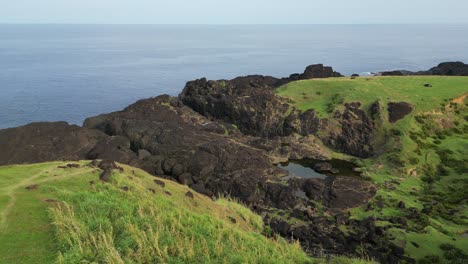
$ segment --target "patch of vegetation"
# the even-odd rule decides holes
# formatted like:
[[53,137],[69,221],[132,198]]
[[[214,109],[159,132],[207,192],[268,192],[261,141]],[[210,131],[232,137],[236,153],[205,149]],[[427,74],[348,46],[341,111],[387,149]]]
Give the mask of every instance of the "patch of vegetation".
[[[362,103],[363,108],[367,109],[372,103],[378,100],[385,104],[389,102],[407,102],[413,105],[417,105],[416,112],[424,112],[432,110],[442,104],[444,109],[446,104],[446,100],[450,100],[467,92],[468,78],[464,77],[428,76],[402,76],[398,77],[379,77],[359,78],[352,80],[348,78],[337,78],[315,79],[305,80],[289,83],[281,87],[276,90],[277,94],[286,98],[290,98],[296,107],[301,110],[315,109],[320,117],[331,117],[330,105],[334,98],[344,102],[354,102],[358,101]],[[430,83],[434,86],[429,88],[423,86],[426,83]],[[308,99],[303,99],[305,95]]]
[[345,99],[344,100],[344,96],[340,94],[334,94],[330,100],[330,101],[327,106],[327,113],[333,113],[336,107],[339,105],[343,104]]
[[[99,170],[88,166],[86,161],[82,161],[79,168],[57,168],[68,163],[58,162],[29,165],[0,167],[0,180],[1,196],[0,208],[2,215],[0,243],[0,259],[2,263],[201,263],[324,263],[325,260],[309,258],[302,250],[297,242],[290,243],[274,234],[269,238],[263,235],[265,231],[261,217],[235,201],[225,198],[214,201],[208,197],[196,193],[184,186],[162,179],[164,187],[155,183],[153,177],[138,169],[121,165],[125,169],[121,172],[114,171],[110,183],[104,183],[99,180]],[[368,263],[360,260],[343,258],[338,258],[330,263]]]

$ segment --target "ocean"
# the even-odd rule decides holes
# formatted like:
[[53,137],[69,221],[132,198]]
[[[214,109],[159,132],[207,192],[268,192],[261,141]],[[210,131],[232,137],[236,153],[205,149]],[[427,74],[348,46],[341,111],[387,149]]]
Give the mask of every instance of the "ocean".
[[80,125],[86,117],[121,109],[139,99],[165,94],[177,95],[189,80],[204,77],[211,79],[226,79],[249,74],[261,74],[282,77],[297,72],[302,72],[307,65],[323,63],[346,75],[396,69],[425,70],[443,61],[468,61],[468,25],[244,25],[240,26],[190,25],[0,25],[0,128],[12,127],[38,121],[64,121]]

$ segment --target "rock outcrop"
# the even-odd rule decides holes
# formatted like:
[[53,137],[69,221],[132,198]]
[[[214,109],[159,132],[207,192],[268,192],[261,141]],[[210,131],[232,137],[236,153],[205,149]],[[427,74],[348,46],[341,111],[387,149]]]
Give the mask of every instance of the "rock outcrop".
[[305,79],[318,78],[338,77],[343,76],[330,68],[320,64],[308,66],[302,74],[293,74],[287,78],[278,79],[270,76],[253,75],[227,80],[209,81],[204,78],[188,82],[179,96],[182,102],[204,116],[219,119],[236,125],[244,134],[266,137],[287,136],[293,133],[308,134],[316,132],[318,121],[313,110],[302,113],[291,109],[286,99],[274,95],[273,89],[292,81]]
[[0,165],[30,163],[34,163],[58,160],[74,160],[85,159],[88,153],[99,141],[103,140],[108,137],[101,131],[84,128],[64,122],[43,122],[41,123],[33,123],[19,127],[0,130]]
[[376,102],[372,104],[369,111],[362,110],[360,102],[353,102],[344,104],[344,111],[335,111],[333,119],[326,119],[322,120],[320,128],[322,140],[331,147],[341,152],[360,157],[366,158],[376,154],[375,150],[386,143],[383,141],[376,140],[383,131],[380,120],[382,119],[380,103]]
[[413,105],[412,107],[409,103],[403,102],[390,102],[387,107],[388,111],[388,120],[390,123],[394,123],[403,118],[407,115],[411,113],[413,110]]
[[187,84],[180,96],[181,100],[196,111],[203,115],[230,123],[234,124],[244,133],[248,135],[259,136],[268,138],[282,136],[288,136],[294,133],[307,134],[317,131],[318,120],[313,110],[302,113],[292,110],[286,99],[276,96],[270,86],[255,86],[256,82],[245,84],[243,81],[240,87],[237,82],[217,81],[208,81],[202,79],[187,83]]
[[374,154],[375,134],[380,132],[380,127],[374,122],[374,118],[380,118],[380,108],[371,107],[371,112],[368,113],[360,109],[360,102],[346,104],[343,112],[336,112],[333,120],[319,119],[315,111],[311,109],[303,112],[296,109],[290,105],[287,99],[277,96],[274,92],[274,88],[277,82],[270,77],[256,76],[247,77],[241,77],[231,80],[209,81],[202,79],[188,82],[179,97],[182,102],[207,118],[220,120],[234,124],[245,134],[269,139],[297,134],[302,136],[315,135],[319,136],[328,146],[345,153],[362,157],[368,157]]
[[[142,100],[128,107],[122,111],[90,118],[85,121],[84,127],[99,129],[111,136],[111,142],[119,138],[123,138],[117,146],[119,152],[113,151],[109,152],[118,160],[122,159],[127,163],[140,167],[155,175],[162,175],[179,181],[206,195],[230,194],[240,198],[246,202],[256,200],[255,193],[257,183],[263,179],[268,172],[275,169],[269,157],[262,151],[239,143],[229,137],[229,133],[236,133],[234,128],[227,128],[231,125],[211,121],[181,103],[178,99],[167,96],[158,97]],[[113,158],[108,154],[109,147],[115,149],[115,144],[108,144],[103,148],[99,145],[90,152],[90,158]],[[140,152],[141,148],[150,154],[142,159],[128,152]]]
[[436,75],[457,76],[468,76],[468,64],[466,64],[462,62],[444,62],[446,63],[442,63],[437,66],[432,68],[426,72],[420,73],[423,74]]
[[388,71],[382,72],[381,71],[380,75],[385,76],[392,76],[415,75],[432,75],[455,76],[468,76],[468,64],[461,62],[444,62],[426,71],[421,71],[415,72],[403,70]]

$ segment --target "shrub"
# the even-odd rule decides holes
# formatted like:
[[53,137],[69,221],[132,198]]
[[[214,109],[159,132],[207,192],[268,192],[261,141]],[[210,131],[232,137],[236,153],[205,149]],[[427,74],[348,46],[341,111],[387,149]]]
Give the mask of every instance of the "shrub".
[[339,94],[336,94],[332,96],[331,100],[328,105],[327,107],[327,111],[328,113],[332,113],[335,110],[336,106],[340,105],[344,103],[344,99],[343,95]]
[[410,132],[410,136],[409,137],[414,141],[416,141],[418,139],[418,135],[416,133],[412,132]]
[[[403,133],[399,130],[394,128],[393,127],[390,131],[392,135],[397,136],[401,136],[402,134]],[[411,135],[410,136],[411,138]]]
[[437,174],[443,176],[445,176],[449,174],[449,170],[446,166],[442,164],[438,164],[437,167]]
[[431,184],[435,181],[434,177],[433,177],[429,175],[425,175],[421,177],[421,180],[426,183]]
[[416,116],[415,115],[415,119],[418,123],[423,124],[425,123],[426,116],[420,115]]
[[450,244],[446,243],[440,245],[440,250],[441,248],[444,252],[444,257],[452,263],[459,264],[468,263],[468,255],[466,254],[460,249]]

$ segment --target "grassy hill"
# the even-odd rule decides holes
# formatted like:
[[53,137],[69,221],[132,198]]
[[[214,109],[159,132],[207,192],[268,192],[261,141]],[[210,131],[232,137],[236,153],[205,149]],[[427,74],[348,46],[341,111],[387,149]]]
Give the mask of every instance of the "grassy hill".
[[[440,104],[447,104],[448,101],[464,94],[468,93],[468,77],[428,76],[406,76],[404,77],[360,77],[355,79],[343,78],[337,78],[315,79],[298,81],[287,84],[277,89],[277,94],[291,99],[296,107],[301,110],[315,109],[321,117],[327,117],[331,116],[332,110],[331,106],[340,104],[344,102],[353,102],[358,101],[362,103],[364,109],[377,100],[383,103],[404,101],[412,104],[416,106],[416,114],[422,112],[440,108]],[[429,84],[433,87],[424,87],[424,84]]]
[[[71,162],[60,162],[0,167],[0,263],[272,263],[321,263],[325,260],[309,258],[297,243],[290,243],[276,236],[267,237],[268,230],[264,228],[262,218],[236,202],[226,199],[213,200],[174,182],[156,178],[138,169],[122,165],[123,171],[114,171],[110,183],[99,181],[100,170],[92,166],[86,161],[79,161],[79,167],[65,167]],[[337,257],[331,263],[368,263],[363,261]]]
[[379,101],[386,111],[387,102],[408,102],[414,107],[413,112],[395,123],[391,123],[386,120],[382,123],[386,144],[380,147],[386,150],[384,154],[373,158],[358,160],[354,160],[363,168],[365,177],[371,180],[380,188],[370,205],[352,210],[353,218],[360,219],[375,215],[379,224],[387,229],[387,238],[404,247],[407,255],[417,259],[423,263],[467,263],[468,255],[468,159],[468,98],[468,77],[412,76],[404,77],[373,77],[317,79],[294,82],[278,88],[277,94],[290,100],[295,107],[302,110],[315,109],[321,117],[332,118],[335,111],[343,109],[344,102],[361,102],[361,109],[366,110],[374,101]]

